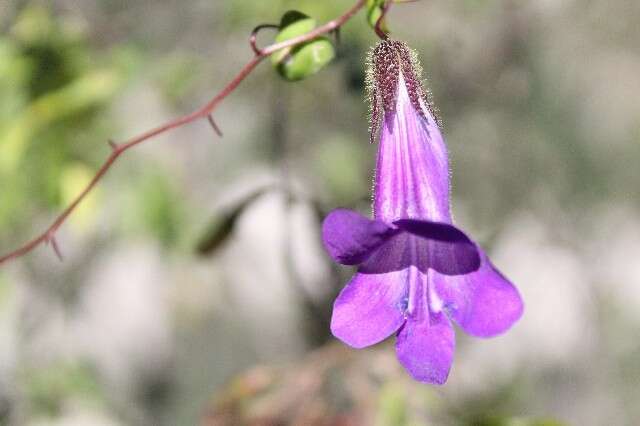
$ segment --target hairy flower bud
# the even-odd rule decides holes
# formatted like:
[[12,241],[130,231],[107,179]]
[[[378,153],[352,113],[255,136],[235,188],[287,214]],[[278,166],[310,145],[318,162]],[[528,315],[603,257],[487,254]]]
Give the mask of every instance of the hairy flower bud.
[[372,49],[369,54],[366,80],[370,104],[371,120],[371,142],[374,142],[380,127],[381,121],[387,114],[395,111],[399,85],[402,82],[406,89],[413,107],[419,115],[428,120],[433,119],[440,126],[436,108],[432,104],[430,91],[424,89],[421,82],[422,74],[422,69],[415,51],[411,49],[404,42],[388,39],[382,41]]

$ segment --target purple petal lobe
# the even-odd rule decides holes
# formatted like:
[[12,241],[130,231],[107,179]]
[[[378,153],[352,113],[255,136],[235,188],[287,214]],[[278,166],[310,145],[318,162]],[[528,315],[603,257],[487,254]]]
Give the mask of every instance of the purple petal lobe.
[[404,321],[403,310],[406,303],[407,293],[407,270],[383,274],[367,274],[357,273],[342,291],[334,303],[331,325],[333,335],[347,344],[355,348],[362,348],[378,343],[397,331]]
[[338,209],[331,212],[324,220],[322,230],[324,244],[328,252],[336,262],[347,265],[355,265],[363,262],[390,237],[394,234],[394,230],[381,221],[371,220],[354,211],[343,209]]
[[402,218],[419,218],[442,222],[450,222],[449,197],[449,174],[447,152],[443,137],[435,120],[426,107],[417,112],[411,101],[406,86],[404,77],[400,75],[395,109],[386,113],[381,125],[374,191],[374,217],[389,223]]
[[491,263],[486,255],[481,251],[481,266],[477,271],[466,275],[456,276],[447,276],[435,274],[434,281],[437,293],[451,317],[466,333],[477,337],[491,337],[502,333],[509,329],[521,316],[523,312],[523,302],[517,290]]
[[443,313],[430,313],[429,317],[421,321],[408,320],[398,334],[396,345],[397,356],[400,362],[408,371],[415,380],[433,384],[445,384],[452,364],[455,347],[455,339],[454,332],[448,319]]
[[466,274],[477,270],[480,265],[480,256],[475,244],[460,230],[454,226],[446,223],[409,219],[404,219],[393,222],[398,228],[417,236],[430,240],[427,245],[428,257],[428,266],[443,274],[450,275]]

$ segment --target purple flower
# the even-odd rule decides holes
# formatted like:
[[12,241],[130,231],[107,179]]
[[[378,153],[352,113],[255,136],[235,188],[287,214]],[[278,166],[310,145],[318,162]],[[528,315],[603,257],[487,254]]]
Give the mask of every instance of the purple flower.
[[397,333],[396,350],[400,362],[416,380],[442,385],[447,379],[453,358],[455,339],[451,319],[469,334],[480,337],[491,337],[506,331],[522,315],[523,305],[516,288],[497,271],[480,248],[452,223],[449,195],[450,190],[447,151],[434,111],[420,82],[421,71],[414,53],[402,42],[386,40],[379,43],[372,52],[368,77],[372,107],[372,141],[379,133],[379,143],[374,190],[373,220],[353,211],[341,209],[330,212],[323,224],[323,238],[327,251],[339,264],[358,265],[357,272],[335,301],[331,325],[332,333],[351,347],[362,348],[375,344]]

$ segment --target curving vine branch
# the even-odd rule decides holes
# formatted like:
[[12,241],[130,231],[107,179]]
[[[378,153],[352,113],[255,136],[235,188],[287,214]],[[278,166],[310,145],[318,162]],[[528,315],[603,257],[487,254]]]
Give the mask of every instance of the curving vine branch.
[[204,106],[186,115],[174,119],[119,144],[109,140],[111,148],[111,153],[86,187],[74,200],[53,222],[46,230],[18,248],[0,257],[0,265],[24,255],[43,244],[50,244],[58,257],[62,258],[55,236],[56,232],[77,207],[103,178],[118,158],[125,152],[139,144],[161,134],[201,119],[207,119],[217,134],[222,134],[211,115],[221,102],[235,90],[264,59],[281,49],[297,45],[311,40],[321,35],[335,31],[347,22],[361,9],[365,6],[366,0],[359,0],[342,15],[307,33],[279,43],[275,43],[263,48],[256,47],[255,38],[257,31],[264,26],[258,26],[251,35],[250,42],[254,55],[240,70],[231,81]]

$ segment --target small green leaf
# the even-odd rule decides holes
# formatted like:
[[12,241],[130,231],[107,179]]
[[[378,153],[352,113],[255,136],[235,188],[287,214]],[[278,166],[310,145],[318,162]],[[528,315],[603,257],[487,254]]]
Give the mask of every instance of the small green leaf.
[[[367,20],[369,25],[373,28],[375,28],[378,21],[382,15],[383,12],[384,0],[367,0]],[[389,31],[384,18],[381,22],[380,29],[386,33],[390,32]]]
[[292,81],[298,81],[308,77],[318,72],[334,59],[335,55],[335,49],[327,37],[322,37],[296,47],[278,64],[277,69],[281,76],[287,80]]
[[[315,20],[300,12],[293,10],[285,13],[281,20],[279,32],[275,38],[275,42],[279,43],[307,33],[313,30],[316,26],[316,22]],[[291,52],[292,48],[288,48],[282,49],[272,54],[271,59],[273,65],[276,66]]]
[[310,20],[314,22],[313,27],[315,27],[315,20],[307,15],[299,11],[295,10],[289,10],[282,16],[280,24],[280,29],[283,30],[293,24],[298,23],[301,21]]
[[377,7],[382,7],[384,3],[384,0],[367,0],[366,5],[367,10],[369,11],[374,8]]
[[[327,37],[318,37],[308,42],[277,51],[271,57],[271,62],[281,76],[288,81],[298,81],[315,74],[329,63],[335,56],[335,49]],[[282,42],[308,33],[316,27],[316,21],[301,12],[295,11],[289,11],[281,18],[280,31],[274,41]]]
[[197,245],[196,250],[200,255],[210,255],[215,253],[231,235],[239,218],[253,202],[266,193],[269,188],[261,188],[249,194],[237,204],[226,211],[217,213],[212,219],[203,236]]

